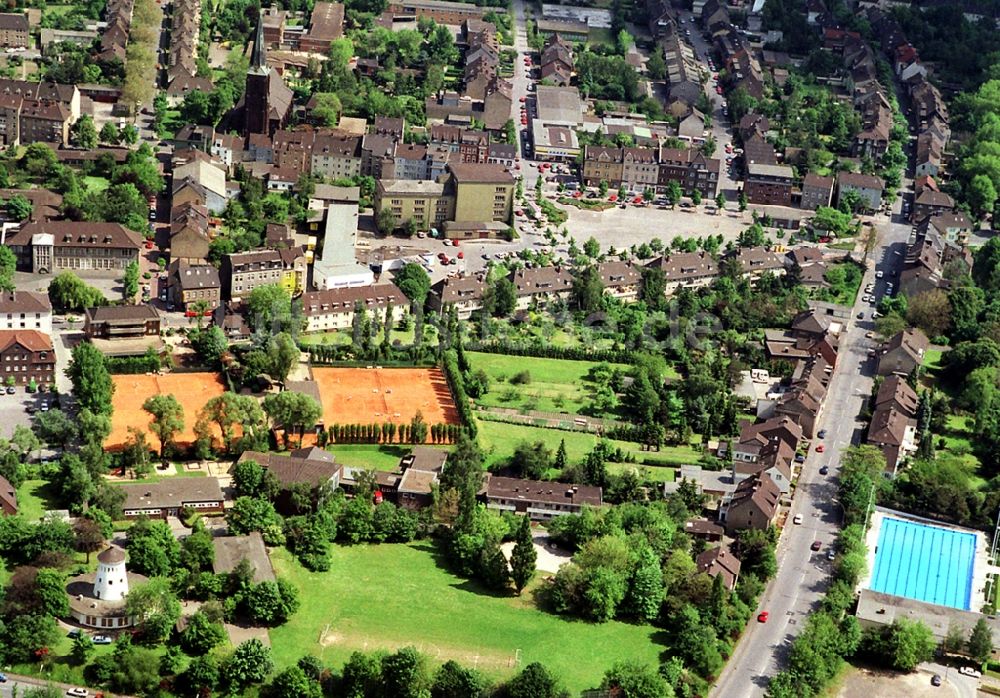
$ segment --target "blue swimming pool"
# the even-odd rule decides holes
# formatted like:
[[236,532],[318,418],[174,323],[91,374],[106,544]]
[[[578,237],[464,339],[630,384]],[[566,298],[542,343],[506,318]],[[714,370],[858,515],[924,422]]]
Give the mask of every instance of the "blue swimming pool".
[[870,588],[877,591],[918,600],[929,603],[966,610],[970,610],[976,541],[974,534],[888,517],[882,518]]

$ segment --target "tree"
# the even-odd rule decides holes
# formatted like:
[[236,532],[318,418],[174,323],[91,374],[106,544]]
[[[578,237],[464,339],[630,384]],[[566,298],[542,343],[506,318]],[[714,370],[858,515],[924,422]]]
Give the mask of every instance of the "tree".
[[192,656],[199,656],[207,654],[211,649],[225,641],[226,637],[226,632],[222,625],[211,621],[205,613],[199,611],[188,617],[184,630],[180,634],[181,643],[185,652]]
[[247,591],[243,602],[249,618],[255,623],[260,625],[273,626],[284,623],[298,610],[300,603],[298,593],[295,588],[282,579],[276,582],[266,581],[256,584]]
[[97,147],[98,141],[97,131],[91,115],[82,115],[76,122],[71,129],[73,133],[75,142],[78,147],[87,150],[92,150]]
[[71,658],[74,664],[81,666],[87,663],[87,660],[94,650],[94,646],[90,636],[84,633],[80,633],[73,638],[71,653]]
[[227,682],[234,687],[243,687],[255,683],[260,683],[273,671],[273,661],[270,648],[263,645],[260,640],[255,638],[244,642],[237,646],[233,653],[226,662],[222,673]]
[[378,231],[384,235],[389,235],[396,229],[397,225],[396,216],[388,206],[383,206],[379,211],[376,217],[376,226]]
[[675,208],[680,201],[683,195],[683,192],[679,183],[675,180],[670,180],[668,183],[665,194],[671,208]]
[[553,463],[554,468],[561,472],[567,467],[568,461],[565,439],[561,438]]
[[528,516],[522,516],[518,525],[518,529],[510,559],[511,571],[511,577],[518,596],[532,579],[535,573],[535,567],[537,560],[537,553],[533,544],[529,520]]
[[[10,292],[15,290],[13,279],[13,275],[16,267],[16,257],[12,251],[7,245],[0,246],[0,291]],[[21,218],[17,220],[25,220]]]
[[275,427],[280,426],[283,430],[283,438],[287,446],[289,431],[294,429],[300,432],[300,447],[305,429],[311,429],[319,420],[322,415],[322,405],[309,395],[292,391],[283,391],[276,394],[268,395],[263,402],[263,409]]
[[947,293],[941,289],[933,289],[908,298],[907,313],[907,320],[914,325],[921,328],[930,337],[936,337],[942,335],[950,325],[951,308]]
[[[89,286],[72,272],[68,271],[63,271],[53,278],[49,285],[48,294],[53,305],[56,309],[78,311],[90,307],[107,305],[107,299],[96,289]],[[0,247],[0,251],[6,248]]]
[[117,145],[120,141],[120,133],[113,121],[107,121],[102,127],[99,134],[100,143],[101,142],[108,145]]
[[277,513],[273,505],[267,501],[250,497],[238,497],[231,509],[226,512],[226,519],[230,532],[235,535],[246,535],[256,530],[261,533],[265,543],[269,545],[281,545],[284,541],[284,537],[281,517]]
[[604,691],[608,691],[610,695],[619,695],[623,698],[673,698],[674,692],[666,681],[654,667],[631,660],[624,660],[615,663],[605,674],[601,686]]
[[652,622],[659,614],[664,595],[663,575],[659,558],[650,546],[645,546],[641,551],[631,578],[625,604],[631,614],[642,622]]
[[105,356],[90,342],[82,342],[72,349],[70,366],[67,371],[73,385],[73,392],[81,409],[87,409],[96,414],[110,415],[112,409],[111,402],[114,386],[108,371]]
[[507,698],[568,698],[569,693],[560,686],[557,680],[544,665],[536,662],[527,665],[520,673],[509,681],[504,688],[504,693]]
[[130,527],[128,535],[129,567],[138,573],[156,577],[169,575],[180,561],[180,546],[167,524],[163,521],[151,521],[147,519],[140,519]]
[[405,647],[392,654],[382,658],[382,684],[385,695],[397,696],[401,698],[419,698],[426,693],[430,683],[428,673],[426,659],[414,647]]
[[424,305],[431,286],[430,278],[422,265],[417,263],[408,263],[396,274],[395,283],[400,290],[413,304]]
[[983,618],[979,618],[976,623],[971,632],[968,643],[968,650],[970,655],[978,662],[982,664],[986,662],[991,656],[993,649],[992,635],[988,626]]
[[933,656],[936,646],[936,642],[930,629],[921,622],[901,618],[896,620],[889,626],[870,630],[866,638],[866,645],[869,651],[882,661],[898,671],[911,672],[922,662],[930,660]]
[[104,547],[105,540],[105,536],[101,526],[97,521],[83,517],[78,517],[74,523],[73,527],[76,549],[87,554],[87,564],[89,564],[91,553],[96,552]]
[[515,309],[517,303],[516,288],[513,282],[507,276],[501,276],[492,283],[488,288],[486,292],[487,298],[484,298],[484,307],[488,305],[491,309],[491,314],[495,317],[507,317],[511,315]]
[[229,349],[229,342],[221,328],[214,325],[202,330],[189,331],[188,336],[192,348],[207,365],[217,367],[220,363],[223,355]]
[[72,420],[61,409],[53,409],[46,412],[40,412],[35,415],[33,426],[34,433],[45,443],[51,447],[66,449],[77,436],[76,423]]
[[748,199],[746,195],[741,192],[738,199],[738,207],[741,212],[745,211],[748,205]]
[[268,698],[321,698],[322,692],[320,683],[307,675],[303,669],[297,666],[287,668],[276,674],[263,693]]
[[603,299],[604,286],[599,270],[594,266],[588,266],[577,272],[573,279],[572,293],[575,304],[584,312],[593,312],[600,309]]
[[592,259],[597,259],[600,255],[600,243],[592,236],[586,240],[583,245],[583,251],[585,255]]
[[123,279],[123,296],[126,302],[131,302],[137,294],[139,289],[139,267],[137,262],[132,261],[125,267]]
[[130,589],[126,599],[125,609],[128,615],[136,619],[139,632],[146,640],[155,643],[162,642],[169,634],[180,616],[181,608],[176,596],[171,588],[169,579],[162,577],[156,577],[143,584],[136,585]]
[[160,442],[160,458],[165,460],[167,451],[172,448],[175,435],[184,428],[184,419],[183,408],[177,399],[171,394],[149,396],[143,404],[143,409],[153,417],[149,429],[156,435]]
[[286,332],[281,332],[271,338],[267,346],[267,354],[271,364],[271,372],[274,378],[283,383],[287,378],[291,370],[298,362],[300,355],[300,351],[291,335]]
[[207,572],[211,570],[215,559],[215,550],[211,533],[206,530],[202,520],[198,519],[195,523],[193,531],[181,541],[179,563],[192,572]]
[[[234,447],[235,434],[234,427],[237,423],[242,426],[243,436],[240,442],[240,447],[249,448],[265,436],[265,420],[264,413],[256,399],[248,395],[240,395],[230,392],[226,392],[209,400],[198,416],[198,422],[202,427],[202,431],[208,431],[207,423],[214,423],[222,433],[225,450],[230,453]],[[200,431],[197,424],[194,431]]]
[[232,471],[234,485],[239,496],[256,497],[271,500],[278,494],[280,486],[274,475],[271,471],[264,468],[257,462],[251,459],[240,459],[234,465]]
[[434,675],[430,690],[431,698],[479,698],[488,687],[487,681],[479,672],[462,666],[453,660],[447,660],[437,671]]
[[271,335],[290,329],[289,324],[291,317],[291,296],[285,288],[278,284],[269,284],[255,287],[247,298],[248,319],[250,326],[256,331],[261,331]]
[[217,659],[211,654],[194,658],[180,678],[181,682],[194,694],[203,695],[206,691],[210,693],[218,684],[220,677],[220,670]]

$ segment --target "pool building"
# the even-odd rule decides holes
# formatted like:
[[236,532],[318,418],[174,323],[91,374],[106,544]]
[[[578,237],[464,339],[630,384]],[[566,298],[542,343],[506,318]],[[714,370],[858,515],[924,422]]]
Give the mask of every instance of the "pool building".
[[[1000,569],[990,564],[989,539],[983,532],[929,520],[876,506],[866,538],[868,575],[860,581],[857,617],[862,626],[891,624],[897,617],[923,621],[939,639],[943,639],[952,625],[970,629],[982,615],[980,611],[985,605],[989,579],[999,573]],[[987,616],[996,644],[1000,641],[1000,620]]]

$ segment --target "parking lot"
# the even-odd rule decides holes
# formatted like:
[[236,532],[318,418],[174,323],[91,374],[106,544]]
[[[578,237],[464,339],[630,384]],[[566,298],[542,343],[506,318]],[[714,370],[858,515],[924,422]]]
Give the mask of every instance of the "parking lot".
[[46,409],[45,405],[54,405],[55,397],[48,393],[27,393],[23,385],[19,385],[14,388],[14,394],[9,394],[5,386],[0,397],[0,438],[10,438],[17,426],[31,427],[33,413]]

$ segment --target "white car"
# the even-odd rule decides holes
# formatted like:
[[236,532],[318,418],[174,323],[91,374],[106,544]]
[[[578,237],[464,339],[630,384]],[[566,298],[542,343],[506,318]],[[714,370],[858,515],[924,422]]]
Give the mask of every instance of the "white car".
[[862,296],[862,301],[867,303],[868,302],[870,301],[870,296],[867,294],[866,294]]
[[884,274],[885,273],[881,270],[877,270],[879,271],[876,271],[876,278],[883,278]]
[[68,696],[72,696],[76,698],[86,698],[89,696],[89,692],[86,689],[73,687],[67,690],[66,693]]
[[981,671],[969,666],[964,666],[958,669],[959,673],[971,677],[980,678],[982,675]]
[[803,516],[800,514],[796,514],[793,518],[793,524],[798,525],[802,524],[803,520]]

